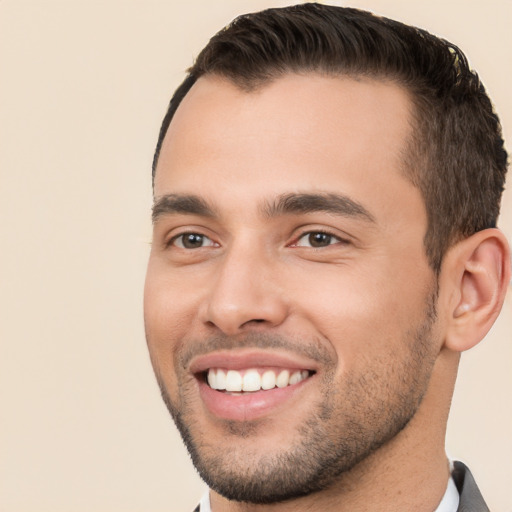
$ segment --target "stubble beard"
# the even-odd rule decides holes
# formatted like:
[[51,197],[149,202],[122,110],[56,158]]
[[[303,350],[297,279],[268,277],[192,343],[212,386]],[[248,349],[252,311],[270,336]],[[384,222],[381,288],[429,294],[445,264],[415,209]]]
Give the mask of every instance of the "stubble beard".
[[[264,454],[247,448],[247,441],[254,437],[256,444],[265,434],[265,421],[243,422],[225,421],[226,444],[221,447],[208,444],[208,433],[200,430],[194,417],[194,410],[190,405],[191,399],[184,388],[180,388],[179,406],[173,403],[161,378],[157,377],[164,401],[173,418],[199,474],[211,489],[230,500],[259,504],[277,503],[297,498],[326,489],[339,482],[340,477],[396,436],[407,424],[414,415],[427,388],[435,359],[434,342],[432,338],[432,329],[436,316],[435,306],[436,294],[432,294],[428,302],[423,322],[405,335],[404,346],[410,352],[399,361],[375,364],[362,375],[346,374],[341,386],[334,381],[335,361],[326,364],[321,384],[323,399],[312,406],[307,420],[296,427],[294,441],[280,451]],[[251,336],[250,341],[252,347],[269,346],[268,336],[259,344],[257,336]],[[245,440],[237,448],[237,440]]]

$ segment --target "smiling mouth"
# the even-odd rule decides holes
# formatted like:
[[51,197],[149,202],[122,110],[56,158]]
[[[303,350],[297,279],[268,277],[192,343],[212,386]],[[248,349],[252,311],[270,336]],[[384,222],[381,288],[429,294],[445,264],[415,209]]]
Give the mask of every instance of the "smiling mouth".
[[295,385],[311,377],[315,372],[310,370],[274,369],[250,368],[243,370],[230,370],[222,368],[210,368],[203,373],[204,379],[211,389],[232,394],[252,393],[271,390],[277,388],[284,388]]

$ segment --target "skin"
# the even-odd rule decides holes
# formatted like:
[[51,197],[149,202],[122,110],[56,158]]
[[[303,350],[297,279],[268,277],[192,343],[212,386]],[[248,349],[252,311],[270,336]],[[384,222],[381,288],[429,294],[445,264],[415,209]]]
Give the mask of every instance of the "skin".
[[[401,159],[410,132],[411,102],[406,92],[393,83],[306,75],[287,75],[253,92],[244,92],[223,78],[203,77],[191,89],[173,119],[163,145],[155,180],[156,217],[145,291],[145,324],[152,365],[171,409],[185,424],[200,457],[208,461],[222,453],[221,466],[241,475],[254,471],[263,458],[286,452],[301,441],[300,428],[328,402],[332,415],[321,424],[327,439],[333,442],[347,430],[347,417],[380,434],[392,420],[384,415],[402,406],[405,411],[398,432],[388,432],[380,447],[371,447],[322,490],[284,503],[256,505],[229,500],[211,491],[212,511],[245,510],[377,510],[434,510],[444,493],[449,473],[443,447],[446,421],[458,363],[458,352],[445,346],[450,314],[461,301],[459,281],[441,276],[439,286],[427,261],[423,241],[427,226],[425,207],[419,191],[404,176]],[[190,368],[198,354],[247,354],[253,351],[287,357],[316,371],[294,396],[262,416],[248,421],[230,421],[213,415],[202,402],[197,377]],[[285,194],[339,194],[362,208],[365,214],[318,211],[302,212],[271,209]],[[209,205],[209,210],[184,211],[159,200],[170,195],[195,196]],[[186,249],[180,237],[184,232],[204,235],[202,247]],[[307,234],[324,231],[331,236],[329,245],[311,248]],[[259,340],[272,336],[286,342],[275,348]],[[429,323],[427,311],[433,300],[439,313]],[[399,395],[408,395],[401,405]]]

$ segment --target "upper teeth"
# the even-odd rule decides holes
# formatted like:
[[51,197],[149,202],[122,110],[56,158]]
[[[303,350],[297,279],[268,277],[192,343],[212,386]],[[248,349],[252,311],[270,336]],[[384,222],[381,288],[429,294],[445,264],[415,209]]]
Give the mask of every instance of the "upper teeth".
[[209,369],[207,376],[208,383],[212,389],[219,390],[225,390],[229,392],[251,391],[268,390],[276,387],[281,388],[295,384],[305,379],[309,376],[309,370],[301,370],[293,371],[287,370],[275,371],[270,369],[261,372],[256,369],[250,369],[242,371],[217,369]]

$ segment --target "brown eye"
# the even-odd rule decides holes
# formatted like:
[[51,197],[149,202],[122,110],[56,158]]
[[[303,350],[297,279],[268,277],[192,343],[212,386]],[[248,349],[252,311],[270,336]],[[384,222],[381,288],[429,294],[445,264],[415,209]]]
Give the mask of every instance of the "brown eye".
[[187,249],[194,249],[201,248],[207,246],[215,246],[215,243],[211,239],[204,235],[196,233],[185,233],[178,236],[173,240],[173,244],[180,248]]
[[300,237],[295,245],[299,247],[303,247],[322,248],[334,244],[341,242],[341,240],[337,237],[328,233],[317,231],[306,233]]
[[318,232],[316,233],[311,233],[308,235],[308,239],[309,243],[312,247],[324,247],[330,245],[332,242],[332,236],[325,233]]

